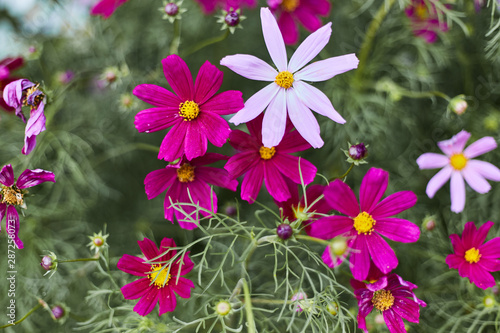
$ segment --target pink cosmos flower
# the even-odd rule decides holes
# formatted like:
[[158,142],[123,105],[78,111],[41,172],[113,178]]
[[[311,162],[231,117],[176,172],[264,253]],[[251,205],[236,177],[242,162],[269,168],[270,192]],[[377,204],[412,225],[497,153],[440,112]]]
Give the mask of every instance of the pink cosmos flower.
[[389,217],[400,213],[414,206],[417,200],[416,195],[410,191],[403,191],[392,194],[379,202],[387,188],[389,173],[381,169],[371,168],[363,178],[360,189],[360,206],[354,194],[348,185],[338,179],[331,183],[324,192],[325,198],[332,208],[348,216],[330,216],[319,219],[310,225],[309,235],[326,240],[339,236],[343,236],[349,240],[349,246],[352,250],[350,256],[351,270],[355,279],[360,280],[366,279],[370,266],[370,256],[377,267],[385,274],[397,267],[398,260],[393,250],[380,235],[384,236],[394,241],[406,243],[417,241],[420,235],[420,228],[408,220]]
[[226,66],[238,74],[250,79],[272,82],[247,100],[243,109],[229,120],[236,125],[250,121],[266,109],[262,129],[263,145],[269,148],[278,145],[282,139],[285,132],[287,114],[300,135],[315,148],[319,148],[324,144],[320,136],[320,127],[310,109],[339,123],[344,124],[345,120],[335,111],[328,97],[318,89],[304,82],[315,82],[324,81],[357,67],[359,61],[354,54],[351,54],[325,59],[306,66],[323,48],[328,43],[331,33],[331,22],[324,26],[309,36],[297,49],[288,64],[285,45],[276,21],[268,8],[261,8],[261,15],[262,26],[265,43],[272,59],[278,71],[263,61],[251,55],[238,54],[224,57],[220,64]]
[[[145,187],[145,191],[149,200],[153,199],[166,190],[166,194],[164,202],[165,219],[173,222],[174,214],[182,229],[196,229],[200,211],[203,216],[208,216],[211,214],[203,210],[197,210],[192,204],[196,204],[213,213],[217,213],[217,197],[213,191],[207,183],[226,188],[235,191],[238,184],[237,180],[232,180],[224,169],[204,166],[215,162],[229,159],[226,156],[214,153],[207,153],[207,154],[189,161],[183,158],[176,164],[167,165],[164,169],[156,170],[148,174],[144,181]],[[189,205],[182,205],[183,212],[175,209],[171,204],[184,203]]]
[[141,316],[145,316],[153,310],[157,303],[159,303],[159,315],[169,312],[174,311],[177,302],[175,294],[183,298],[189,298],[191,295],[191,290],[195,287],[192,281],[181,276],[188,273],[193,269],[194,265],[188,255],[189,251],[185,256],[173,259],[177,252],[175,249],[176,245],[173,239],[165,238],[161,241],[160,251],[154,242],[147,238],[142,241],[138,241],[139,246],[146,259],[124,254],[117,264],[118,269],[130,274],[145,277],[121,287],[121,291],[125,299],[135,299],[140,298],[133,310]]
[[448,26],[445,21],[440,21],[439,16],[443,14],[435,6],[434,2],[439,2],[439,0],[427,0],[430,4],[429,7],[425,0],[412,0],[412,2],[405,10],[406,15],[410,19],[413,31],[415,35],[424,39],[428,43],[433,43],[437,40],[438,32],[440,31],[445,32],[449,30]]
[[15,109],[6,104],[3,98],[3,91],[6,85],[13,81],[18,80],[19,78],[11,76],[12,72],[13,71],[23,66],[24,62],[24,59],[20,57],[16,58],[5,58],[0,61],[0,107],[7,111],[15,111]]
[[302,24],[308,31],[313,32],[321,27],[321,21],[318,16],[329,16],[331,6],[328,0],[266,0],[271,10],[278,18],[278,25],[283,36],[284,42],[287,44],[295,44],[299,38],[299,34],[298,23]]
[[161,87],[150,84],[141,84],[134,89],[133,94],[139,98],[156,107],[140,111],[135,118],[135,125],[138,131],[147,133],[162,130],[173,126],[165,137],[160,147],[158,158],[173,161],[181,157],[185,154],[188,160],[204,155],[207,150],[207,139],[216,146],[221,147],[229,137],[230,129],[226,121],[220,116],[237,112],[244,106],[241,92],[232,90],[216,94],[222,83],[224,73],[207,61],[202,65],[193,87],[192,75],[185,62],[178,55],[171,55],[162,60],[165,77],[175,94]]
[[237,130],[232,131],[230,135],[230,145],[240,152],[231,157],[225,166],[231,177],[236,178],[245,174],[241,188],[241,198],[251,203],[255,201],[260,191],[263,181],[270,195],[277,201],[285,201],[290,198],[291,194],[285,181],[286,177],[296,184],[301,184],[301,173],[305,184],[309,184],[314,179],[317,169],[313,164],[290,154],[310,148],[309,144],[296,132],[288,121],[284,137],[279,145],[268,148],[263,145],[261,132],[263,115],[259,116],[246,124],[250,134]]
[[464,151],[464,148],[471,134],[463,130],[450,139],[444,141],[438,142],[438,146],[445,155],[432,153],[426,153],[420,156],[416,161],[420,169],[427,169],[442,168],[429,182],[426,189],[426,192],[429,198],[433,198],[436,192],[451,178],[450,186],[451,198],[451,210],[456,213],[463,211],[466,199],[464,179],[475,192],[482,193],[486,193],[492,188],[486,180],[500,181],[500,170],[495,166],[487,162],[472,159],[494,149],[498,146],[493,137],[484,137],[471,144]]
[[358,327],[366,333],[369,333],[366,324],[366,317],[374,308],[382,312],[383,317],[388,329],[392,333],[400,333],[407,332],[403,320],[403,318],[410,322],[419,323],[420,307],[425,307],[426,303],[416,297],[412,290],[418,287],[410,282],[405,281],[399,276],[395,274],[389,275],[380,277],[376,282],[370,283],[365,283],[351,279],[351,285],[354,289],[354,294],[358,301],[359,310],[357,315]]
[[91,10],[91,15],[101,15],[106,19],[110,17],[118,7],[125,3],[128,0],[99,0],[94,6]]
[[257,2],[256,0],[196,0],[202,7],[203,12],[206,14],[210,14],[214,12],[218,6],[219,7],[227,11],[231,9],[235,10],[240,8],[244,6],[252,8],[256,6]]
[[18,236],[19,228],[19,216],[16,207],[26,208],[24,201],[24,196],[27,192],[26,189],[48,181],[55,182],[55,175],[51,172],[40,169],[31,170],[27,169],[23,171],[16,182],[13,171],[11,164],[9,164],[4,166],[0,172],[0,222],[2,221],[4,216],[6,216],[6,229],[8,234],[13,240],[17,247],[20,249],[24,247],[23,243]]
[[479,288],[484,289],[495,286],[496,282],[494,278],[489,272],[500,271],[500,243],[500,237],[496,237],[485,243],[484,242],[489,231],[494,223],[489,221],[477,229],[474,222],[467,222],[461,238],[456,234],[449,235],[454,249],[454,254],[447,255],[446,262],[451,269],[457,269],[461,277],[466,277]]
[[22,79],[11,82],[7,85],[3,91],[3,98],[6,104],[15,109],[15,114],[25,122],[27,121],[22,111],[22,106],[30,106],[30,117],[25,128],[25,134],[24,145],[22,149],[22,154],[27,155],[36,147],[36,136],[46,129],[45,124],[46,120],[44,112],[44,95],[35,83],[33,83],[26,79]]

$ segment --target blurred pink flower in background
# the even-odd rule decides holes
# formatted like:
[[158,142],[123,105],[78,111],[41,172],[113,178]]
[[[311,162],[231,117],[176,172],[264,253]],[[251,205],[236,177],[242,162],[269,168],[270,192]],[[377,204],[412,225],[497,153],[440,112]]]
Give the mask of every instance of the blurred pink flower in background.
[[[412,0],[410,5],[405,10],[406,15],[410,19],[413,32],[417,36],[422,38],[429,43],[433,43],[437,40],[438,32],[445,32],[449,30],[447,23],[443,21],[445,18],[442,12],[439,12],[434,3],[438,3],[440,0],[431,0],[427,1],[421,0]],[[449,8],[449,5],[444,5],[448,8]]]
[[228,11],[232,9],[236,10],[242,7],[248,7],[252,8],[256,6],[258,0],[194,0],[201,5],[202,9],[205,14],[210,14],[214,12],[218,8],[224,9],[224,10]]

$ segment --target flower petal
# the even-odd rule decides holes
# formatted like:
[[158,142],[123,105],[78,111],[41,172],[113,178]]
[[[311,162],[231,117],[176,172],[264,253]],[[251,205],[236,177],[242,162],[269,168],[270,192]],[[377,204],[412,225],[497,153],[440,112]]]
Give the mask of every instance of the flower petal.
[[126,273],[131,274],[137,276],[147,276],[147,273],[151,271],[151,265],[144,263],[144,259],[126,254],[124,254],[120,259],[117,264],[117,268]]
[[240,176],[246,172],[256,167],[259,162],[260,164],[260,157],[257,152],[253,151],[247,151],[242,153],[237,154],[231,157],[224,167],[229,173],[231,178],[236,178]]
[[431,153],[424,153],[417,158],[416,162],[421,170],[424,169],[429,169],[442,168],[449,164],[449,157],[441,154]]
[[4,166],[0,172],[0,183],[8,187],[11,187],[14,183],[14,176],[13,169],[11,165],[12,164],[8,164]]
[[314,82],[324,81],[330,79],[335,76],[356,68],[357,68],[359,61],[355,54],[354,53],[330,58],[312,63],[294,74],[294,79],[299,80]]
[[276,66],[280,72],[287,70],[287,57],[285,45],[283,38],[275,18],[269,9],[270,8],[261,8],[261,17],[263,34],[266,46],[273,62]]
[[227,171],[223,169],[212,167],[198,167],[196,173],[196,177],[204,182],[209,183],[216,186],[221,187],[227,188],[235,192],[237,187],[238,182],[230,177]]
[[249,203],[253,203],[257,197],[259,193],[262,186],[262,183],[264,179],[264,168],[263,163],[258,163],[255,167],[249,170],[245,176],[242,182],[241,189],[241,198],[249,202]]
[[463,243],[461,238],[456,234],[453,234],[449,236],[449,237],[453,247],[455,254],[459,256],[464,256],[466,250]]
[[374,263],[384,274],[388,273],[398,266],[398,260],[395,254],[393,249],[389,246],[385,240],[380,237],[377,233],[373,233],[366,237],[366,243],[371,256]]
[[[228,138],[231,131],[229,126],[226,120],[217,114],[212,113],[208,112],[202,112],[196,120],[196,126],[192,128],[196,131],[196,127],[198,131],[201,135],[206,137],[205,142],[207,138],[214,146],[221,147],[226,143]],[[205,153],[198,155],[199,157]],[[191,142],[188,143],[191,145]],[[194,126],[194,120],[193,123]]]
[[426,193],[428,197],[432,199],[437,191],[449,180],[453,171],[452,167],[448,165],[441,169],[437,174],[433,176],[427,185],[426,189]]
[[449,254],[446,258],[445,262],[448,264],[449,268],[452,269],[458,269],[459,266],[464,262],[464,258],[463,256],[459,256],[455,254]]
[[278,25],[283,37],[285,43],[291,45],[289,44],[294,44],[298,41],[299,35],[299,31],[298,26],[292,16],[288,12],[284,11],[281,14],[278,20]]
[[417,323],[419,322],[419,308],[418,304],[414,301],[406,298],[395,297],[393,306],[390,308],[402,317],[410,322]]
[[482,194],[489,192],[491,188],[490,184],[485,180],[487,179],[484,178],[472,168],[472,169],[466,166],[461,172],[463,177],[469,186],[475,191]]
[[279,152],[284,153],[293,153],[309,149],[311,146],[300,134],[298,131],[290,131],[292,132],[287,132],[280,143],[276,148]]
[[301,100],[307,107],[320,114],[327,117],[336,122],[342,124],[346,122],[344,118],[335,110],[331,102],[325,94],[318,89],[313,86],[306,83],[302,81],[295,81],[294,84],[294,89],[296,90],[298,95]]
[[438,147],[448,156],[450,156],[454,154],[462,153],[465,146],[465,145],[470,137],[471,134],[463,130],[457,134],[450,139],[438,142]]
[[27,169],[22,172],[17,181],[16,184],[19,189],[23,189],[32,187],[40,184],[46,182],[51,182],[55,183],[55,177],[52,172],[39,169],[31,170]]
[[377,204],[373,210],[372,210],[371,214],[377,221],[381,218],[388,217],[398,214],[414,206],[417,201],[417,197],[414,192],[410,191],[399,191],[401,192],[394,193],[390,195]]
[[178,106],[175,108],[170,108],[164,107],[152,108],[143,110],[136,114],[134,124],[139,133],[145,132],[147,133],[154,132],[165,129],[174,125],[179,122],[183,121],[182,117],[179,114],[179,108]]
[[491,272],[495,272],[500,270],[500,260],[481,257],[480,261],[477,264],[481,266],[484,270]]
[[133,93],[138,98],[147,103],[157,107],[179,110],[179,104],[186,101],[181,99],[177,96],[168,90],[162,87],[156,85],[150,84],[140,84],[134,88]]
[[467,168],[475,170],[478,173],[485,178],[489,180],[498,181],[500,181],[500,169],[490,163],[484,161],[474,160],[469,160],[467,164]]
[[482,255],[487,258],[500,258],[500,237],[496,237],[487,242],[479,247],[479,250]]
[[351,188],[346,184],[339,179],[337,179],[330,183],[324,192],[325,198],[328,203],[333,209],[351,217],[356,217],[360,213],[359,208],[358,202]]
[[322,23],[320,19],[317,15],[312,9],[307,6],[302,5],[296,8],[294,12],[295,16],[298,20],[304,27],[307,30],[311,32],[315,31],[320,28]]
[[325,47],[329,40],[332,32],[331,26],[331,22],[325,25],[313,33],[308,36],[299,46],[294,53],[291,58],[288,66],[288,70],[292,73],[296,72],[303,67],[319,54],[320,51]]
[[177,179],[177,169],[172,167],[165,167],[167,168],[151,171],[146,177],[144,181],[145,188],[145,192],[147,195],[148,201],[154,198],[171,186],[173,182]]
[[270,161],[264,161],[263,165],[264,167],[264,179],[266,187],[269,193],[275,200],[280,201],[285,201],[291,197],[288,187],[284,180],[283,176],[277,167]]
[[177,55],[173,54],[168,56],[162,60],[163,69],[165,77],[173,91],[176,93],[183,102],[188,101],[192,101],[194,98],[194,89],[193,84],[192,75],[189,69],[184,61]]
[[405,333],[406,329],[403,321],[401,317],[396,314],[394,310],[388,309],[390,310],[383,311],[382,313],[389,332],[394,333]]
[[15,207],[10,205],[7,206],[6,215],[6,231],[8,235],[8,237],[12,239],[17,247],[17,248],[22,249],[24,246],[18,235],[20,227],[19,220],[19,216],[17,211]]
[[464,208],[466,199],[465,186],[464,180],[460,172],[452,172],[451,179],[450,189],[451,195],[451,211],[458,213],[462,212]]
[[288,113],[291,121],[296,129],[307,142],[314,148],[318,148],[322,147],[324,143],[320,136],[320,128],[318,123],[311,111],[299,98],[295,89],[290,87],[287,91],[287,105],[294,106],[288,109]]
[[200,106],[201,110],[210,112],[215,113],[219,115],[226,115],[235,113],[240,110],[244,107],[244,103],[241,91],[231,90],[229,91],[225,91],[214,96]]
[[299,184],[303,183],[308,184],[312,182],[316,175],[317,169],[312,163],[302,158],[286,154],[281,154],[277,153],[272,159],[272,161],[282,174],[291,179],[294,183]]
[[[159,300],[159,314],[160,316],[165,313],[174,311],[177,303],[175,295],[172,288],[169,286],[163,286],[165,287],[159,289],[158,291],[159,297],[158,302]],[[174,278],[176,277],[172,277],[172,279]]]
[[125,299],[135,299],[139,298],[143,296],[148,292],[151,287],[149,278],[142,278],[131,283],[127,284],[121,288],[121,291]]
[[142,316],[145,316],[151,312],[154,308],[155,307],[159,297],[160,293],[158,289],[153,287],[151,287],[148,291],[139,301],[134,307],[133,310],[137,313]]
[[[191,289],[195,288],[195,287],[194,283],[190,280],[182,277],[179,277],[179,279],[176,284],[172,284],[171,287],[180,297],[185,298],[190,298],[191,296]],[[177,277],[171,277],[174,279]]]
[[276,146],[280,143],[284,135],[287,121],[286,89],[282,88],[277,91],[278,92],[274,99],[272,99],[264,115],[262,126],[262,130],[263,146],[270,148]]
[[471,244],[477,248],[479,246],[483,244],[486,238],[489,231],[494,224],[493,222],[489,221],[479,227],[473,236],[474,236],[472,240]]
[[213,65],[207,60],[201,67],[198,73],[195,83],[194,92],[194,100],[198,105],[202,104],[212,97],[219,89],[222,84],[223,78],[223,72]]
[[35,147],[36,145],[36,135],[32,135],[34,136],[25,136],[24,140],[24,144],[22,150],[22,154],[25,155],[29,155]]
[[469,159],[474,158],[497,148],[497,144],[494,138],[492,137],[484,137],[469,145],[463,152],[464,156]]
[[360,201],[361,211],[371,214],[374,209],[384,194],[387,188],[389,176],[388,172],[384,170],[376,168],[370,168],[364,177],[361,183],[360,190]]
[[374,227],[374,230],[386,237],[394,241],[399,242],[408,243],[415,242],[419,239],[420,235],[420,228],[415,224],[407,220],[396,218],[385,218],[381,219],[376,219],[376,223]]
[[487,271],[479,265],[471,264],[470,263],[471,268],[470,269],[470,276],[468,276],[471,281],[478,287],[484,290],[488,288],[493,287],[497,284],[493,276]]
[[[211,120],[209,117],[201,117],[200,120],[188,122],[185,140],[184,141],[184,151],[187,159],[190,160],[203,155],[206,153],[208,144],[207,139],[207,131],[211,123],[215,121],[214,116]],[[218,116],[219,123],[218,126],[223,126],[221,136],[226,135],[226,140],[229,136],[230,129],[226,121]],[[221,137],[211,136],[218,145],[222,146],[225,142],[225,140],[221,143]],[[212,130],[221,130],[221,127],[217,128],[213,128]],[[205,121],[209,122],[206,124],[202,123]]]
[[151,260],[156,258],[157,257],[161,254],[156,244],[151,240],[147,238],[145,238],[141,241],[137,242],[141,251],[145,256],[147,260]]
[[220,64],[227,67],[236,73],[246,78],[254,80],[273,82],[278,74],[278,72],[271,66],[262,60],[252,55],[240,54],[226,56],[220,60]]
[[341,235],[345,234],[353,229],[353,220],[347,217],[341,216],[326,216],[328,217],[323,217],[311,223],[307,233],[311,236],[322,239],[328,240]]
[[257,117],[269,104],[275,97],[278,92],[280,88],[276,83],[272,82],[272,83],[263,88],[256,93],[247,100],[244,107],[233,116],[229,121],[237,126],[241,123],[245,123]]
[[163,140],[160,146],[159,154],[158,155],[158,159],[164,159],[167,161],[173,161],[183,156],[186,136],[188,126],[187,122],[181,121],[183,122],[178,122],[172,127]]
[[367,278],[370,267],[370,256],[369,251],[366,244],[366,236],[362,234],[355,237],[352,244],[352,251],[350,259],[351,272],[356,280],[362,281]]

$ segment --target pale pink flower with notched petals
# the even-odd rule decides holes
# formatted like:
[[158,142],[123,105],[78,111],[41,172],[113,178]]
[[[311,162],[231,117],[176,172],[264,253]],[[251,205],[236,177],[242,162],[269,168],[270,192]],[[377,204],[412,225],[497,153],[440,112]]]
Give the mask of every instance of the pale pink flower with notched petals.
[[358,60],[355,55],[351,54],[325,59],[306,66],[325,46],[329,41],[331,33],[331,23],[326,24],[304,40],[288,62],[284,40],[274,17],[268,8],[261,8],[261,17],[264,40],[273,62],[276,66],[277,70],[262,60],[251,55],[239,54],[224,57],[220,63],[240,75],[253,80],[272,82],[247,100],[243,109],[239,110],[229,121],[235,124],[245,123],[255,118],[267,108],[264,117],[262,131],[263,142],[264,146],[270,148],[279,144],[285,133],[287,114],[299,133],[313,148],[320,148],[324,143],[320,135],[320,127],[310,109],[339,123],[346,122],[333,107],[329,98],[317,88],[304,82],[316,82],[328,80],[336,75],[357,68]]
[[464,179],[473,190],[479,193],[486,193],[492,188],[486,180],[500,181],[500,170],[495,166],[490,163],[472,159],[478,156],[497,148],[497,142],[491,137],[483,137],[465,148],[465,146],[471,134],[463,130],[448,140],[438,142],[438,146],[445,155],[433,153],[426,153],[420,156],[416,161],[420,169],[429,169],[442,168],[429,182],[426,189],[426,192],[429,198],[433,198],[436,192],[450,179],[451,205],[451,210],[456,213],[462,212],[464,208],[466,199]]

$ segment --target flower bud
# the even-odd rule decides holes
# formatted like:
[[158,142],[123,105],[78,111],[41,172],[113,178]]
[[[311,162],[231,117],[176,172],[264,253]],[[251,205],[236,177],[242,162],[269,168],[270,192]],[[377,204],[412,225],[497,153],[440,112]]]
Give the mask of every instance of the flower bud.
[[59,74],[57,79],[60,84],[65,85],[69,84],[74,78],[75,76],[74,72],[70,70],[65,71],[60,73]]
[[483,302],[484,306],[488,308],[493,307],[496,303],[495,299],[492,295],[488,295],[483,298]]
[[95,253],[97,253],[109,247],[109,246],[106,241],[106,240],[109,235],[110,234],[107,234],[103,235],[101,230],[98,234],[94,233],[93,236],[88,236],[91,241],[87,246],[89,246],[91,250],[95,250]]
[[338,304],[336,302],[332,302],[327,304],[327,310],[330,314],[334,316],[337,315],[338,311]]
[[215,309],[218,315],[225,316],[230,313],[231,309],[232,308],[230,303],[224,300],[223,301],[219,301],[216,306]]
[[463,114],[466,110],[468,106],[465,95],[462,94],[455,97],[450,100],[448,108],[452,111],[458,115],[459,115]]
[[179,10],[179,8],[177,4],[172,2],[165,5],[165,13],[169,16],[174,16],[178,14]]
[[41,267],[47,271],[48,272],[44,274],[47,274],[52,271],[55,272],[57,268],[58,264],[57,257],[53,252],[49,252],[49,254],[42,257],[41,264],[40,262]]
[[365,158],[367,154],[367,149],[363,142],[358,144],[349,146],[349,156],[354,160],[361,160]]
[[337,256],[340,256],[344,254],[348,248],[347,240],[345,238],[341,237],[338,237],[334,238],[330,245],[330,248],[333,254]]
[[240,21],[240,15],[235,11],[229,11],[225,17],[225,22],[228,26],[233,27],[238,25]]
[[288,239],[293,235],[293,231],[292,227],[289,224],[283,223],[277,226],[276,232],[279,238],[283,240],[287,240]]
[[218,20],[217,23],[222,23],[222,27],[221,30],[229,29],[230,33],[234,33],[237,27],[238,28],[242,28],[240,22],[247,18],[246,17],[242,15],[240,9],[235,9],[231,8],[227,11],[222,9],[222,15],[218,16],[217,15]]
[[301,291],[299,291],[292,296],[291,301],[297,301],[298,304],[296,310],[297,312],[301,312],[305,309],[303,307],[307,304],[301,300],[307,300],[307,295],[305,292]]
[[65,312],[62,306],[57,305],[53,307],[52,308],[51,310],[53,315],[56,320],[59,319],[60,319],[64,316]]

